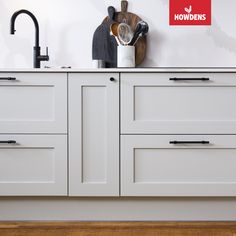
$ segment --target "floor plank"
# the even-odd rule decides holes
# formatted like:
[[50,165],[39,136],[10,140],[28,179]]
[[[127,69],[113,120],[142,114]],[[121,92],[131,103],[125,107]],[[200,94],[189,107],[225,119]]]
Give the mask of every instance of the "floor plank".
[[236,222],[4,222],[0,223],[0,236],[96,236],[165,236],[236,236]]

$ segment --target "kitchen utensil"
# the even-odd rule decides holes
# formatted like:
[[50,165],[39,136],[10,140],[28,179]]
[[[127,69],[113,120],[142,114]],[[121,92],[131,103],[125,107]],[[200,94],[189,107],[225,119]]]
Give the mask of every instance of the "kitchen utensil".
[[140,24],[142,28],[141,32],[142,30],[142,36],[146,35],[148,33],[149,29],[149,25],[146,23],[148,22],[142,21],[141,20]]
[[134,35],[132,30],[130,26],[129,25],[125,23],[121,23],[120,25],[119,23],[118,30],[118,37],[120,41],[123,45],[127,45],[132,41],[133,35]]
[[144,21],[141,21],[137,24],[133,39],[132,40],[129,45],[136,45],[136,44],[140,38],[144,36],[148,33],[149,29],[149,28],[148,24]]
[[137,39],[140,34],[141,34],[142,26],[140,23],[142,21],[138,22],[135,28],[134,35],[130,43],[130,45],[133,45],[134,43]]
[[92,52],[92,56],[93,60],[100,60],[104,61],[105,67],[116,67],[117,63],[117,43],[115,39],[115,38],[110,36],[110,25],[113,23],[115,14],[115,8],[111,6],[109,7],[108,8],[108,19],[107,21],[103,21],[101,25],[97,28],[94,34],[93,39]]
[[[126,23],[130,25],[131,29],[134,31],[138,22],[143,20],[139,17],[139,16],[133,13],[129,12],[127,12],[128,5],[128,1],[121,2],[121,7],[122,11],[120,12],[116,12],[115,15],[115,19],[114,17],[115,22],[122,23],[125,21]],[[147,40],[146,41],[146,36],[142,37],[137,41],[137,42],[135,46],[135,55],[136,65],[140,65],[143,61],[145,57],[146,53],[146,48],[147,48],[146,44]],[[109,20],[109,17],[107,17],[103,20],[106,22],[110,21]]]
[[119,23],[115,22],[111,24],[110,27],[110,35],[114,36],[116,40],[118,45],[122,45],[121,44],[118,38],[118,29]]

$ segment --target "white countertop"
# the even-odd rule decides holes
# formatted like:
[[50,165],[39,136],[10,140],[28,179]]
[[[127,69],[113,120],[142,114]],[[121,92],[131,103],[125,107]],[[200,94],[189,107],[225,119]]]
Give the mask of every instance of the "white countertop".
[[187,72],[191,73],[192,72],[216,72],[220,73],[227,72],[236,72],[236,67],[222,68],[219,67],[215,68],[211,67],[213,68],[123,68],[103,69],[85,69],[75,68],[67,69],[69,68],[63,69],[59,68],[55,68],[43,69],[45,68],[39,69],[29,69],[31,68],[21,69],[1,69],[0,67],[0,73],[6,73],[23,72],[30,73],[35,72],[40,73],[69,73],[67,72],[76,73],[118,73],[122,72],[131,73],[152,73],[173,72],[177,72],[175,73],[182,72]]

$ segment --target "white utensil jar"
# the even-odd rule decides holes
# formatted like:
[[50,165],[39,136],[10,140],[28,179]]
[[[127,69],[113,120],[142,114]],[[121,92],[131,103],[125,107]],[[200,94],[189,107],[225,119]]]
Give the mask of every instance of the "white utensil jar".
[[120,45],[118,46],[117,55],[117,66],[121,68],[130,68],[135,67],[135,46],[128,46]]

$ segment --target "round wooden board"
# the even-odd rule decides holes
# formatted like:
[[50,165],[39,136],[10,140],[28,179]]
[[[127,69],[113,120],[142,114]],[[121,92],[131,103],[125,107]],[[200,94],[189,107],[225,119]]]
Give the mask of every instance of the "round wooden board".
[[[124,12],[126,13],[120,12],[116,12],[115,16],[115,20],[116,22],[121,23],[125,22],[125,23],[129,24],[133,31],[134,31],[138,22],[142,20],[140,17],[133,13],[129,12]],[[146,55],[146,49],[147,41],[146,36],[139,39],[135,46],[136,58],[136,66],[141,64],[143,61]],[[104,20],[104,21],[108,21],[108,17],[107,16]]]

